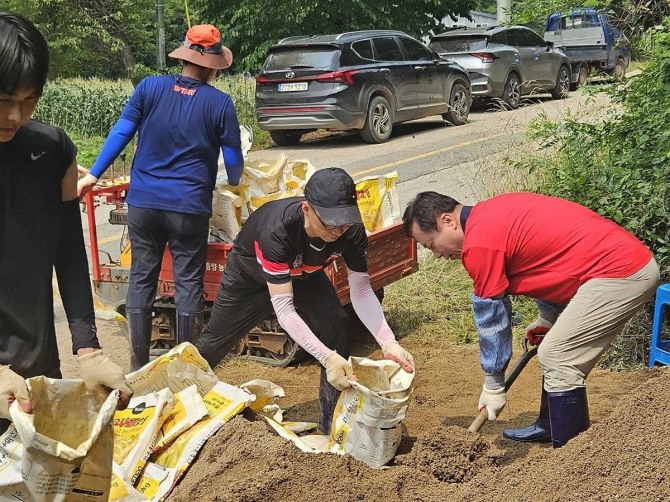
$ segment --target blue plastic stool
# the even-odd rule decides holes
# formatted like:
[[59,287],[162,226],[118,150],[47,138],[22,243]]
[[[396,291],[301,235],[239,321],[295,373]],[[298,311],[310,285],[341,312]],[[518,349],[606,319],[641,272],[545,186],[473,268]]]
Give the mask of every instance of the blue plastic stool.
[[652,332],[649,363],[649,367],[653,367],[656,362],[666,365],[670,365],[670,340],[661,340],[661,334],[663,322],[664,307],[670,304],[670,284],[664,284],[659,286],[656,292],[655,305],[655,309]]

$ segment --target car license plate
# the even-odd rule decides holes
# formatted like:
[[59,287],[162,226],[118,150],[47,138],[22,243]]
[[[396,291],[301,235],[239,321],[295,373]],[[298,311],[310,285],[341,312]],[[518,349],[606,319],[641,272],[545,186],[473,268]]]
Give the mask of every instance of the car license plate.
[[278,84],[278,92],[304,91],[308,89],[308,82],[294,82],[292,83],[282,83]]

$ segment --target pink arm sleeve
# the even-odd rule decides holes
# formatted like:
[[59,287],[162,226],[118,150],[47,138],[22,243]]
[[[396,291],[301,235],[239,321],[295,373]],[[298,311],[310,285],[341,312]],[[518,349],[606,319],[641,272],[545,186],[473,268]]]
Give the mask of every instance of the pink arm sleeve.
[[328,348],[320,341],[295,310],[292,293],[271,296],[271,300],[279,323],[292,339],[313,356],[322,364],[325,359],[333,350]]
[[372,289],[368,273],[349,271],[348,278],[350,289],[350,296],[352,305],[356,313],[365,326],[372,334],[382,348],[388,344],[396,341],[394,334],[388,325],[384,315],[379,301]]

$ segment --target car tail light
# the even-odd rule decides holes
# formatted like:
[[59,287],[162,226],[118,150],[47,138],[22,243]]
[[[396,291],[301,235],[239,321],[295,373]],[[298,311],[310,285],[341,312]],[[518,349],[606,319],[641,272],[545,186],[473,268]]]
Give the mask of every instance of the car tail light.
[[266,77],[262,76],[258,76],[257,78],[256,76],[256,83],[259,84],[263,84],[271,82],[272,80]]
[[493,54],[484,52],[475,52],[468,55],[478,58],[482,60],[482,62],[489,63],[493,62],[495,60],[499,58]]
[[336,82],[343,83],[349,85],[353,85],[353,75],[358,72],[354,70],[348,71],[338,71],[326,73],[320,75],[315,78],[316,81],[323,82]]

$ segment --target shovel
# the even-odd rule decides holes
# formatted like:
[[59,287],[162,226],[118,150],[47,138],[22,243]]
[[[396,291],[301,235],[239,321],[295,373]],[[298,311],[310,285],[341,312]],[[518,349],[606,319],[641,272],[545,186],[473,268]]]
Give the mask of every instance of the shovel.
[[[505,379],[504,384],[505,391],[507,392],[527,364],[537,353],[538,347],[536,346],[528,350],[528,345],[527,340],[524,339],[523,346],[523,352],[520,358],[515,364]],[[470,432],[475,433],[479,432],[482,427],[487,420],[488,416],[488,412],[485,407],[474,420],[467,430]]]

